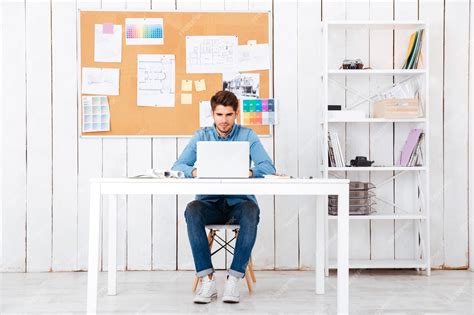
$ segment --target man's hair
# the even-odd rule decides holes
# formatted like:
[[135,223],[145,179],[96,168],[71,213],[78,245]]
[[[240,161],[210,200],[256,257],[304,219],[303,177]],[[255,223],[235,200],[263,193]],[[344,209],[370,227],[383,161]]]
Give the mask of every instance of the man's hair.
[[238,110],[238,100],[234,93],[233,93],[229,91],[218,91],[211,99],[211,105],[212,111],[215,111],[215,108],[219,105],[228,106],[232,106],[233,110],[236,111]]

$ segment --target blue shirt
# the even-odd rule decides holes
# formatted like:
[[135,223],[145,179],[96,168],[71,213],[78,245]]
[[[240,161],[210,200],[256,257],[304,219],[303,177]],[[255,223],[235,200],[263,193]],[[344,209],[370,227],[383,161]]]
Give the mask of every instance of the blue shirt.
[[[196,161],[196,143],[199,141],[249,141],[250,161],[253,161],[254,165],[251,169],[253,173],[253,177],[263,177],[263,175],[275,173],[275,168],[270,158],[261,143],[257,135],[252,129],[235,124],[232,130],[227,136],[223,137],[219,135],[214,125],[211,127],[204,127],[195,132],[195,133],[186,147],[172,167],[172,170],[178,170],[184,172],[185,177],[191,178],[194,165]],[[225,197],[229,206],[232,206],[245,200],[253,200],[256,204],[256,198],[252,195],[228,195],[224,196],[214,195],[196,195],[197,200],[217,201],[220,197]]]

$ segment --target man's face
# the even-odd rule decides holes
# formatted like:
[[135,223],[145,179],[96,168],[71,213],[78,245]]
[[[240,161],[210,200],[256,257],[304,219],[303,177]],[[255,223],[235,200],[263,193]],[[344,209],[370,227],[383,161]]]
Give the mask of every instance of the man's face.
[[216,109],[213,111],[213,118],[217,129],[220,133],[225,134],[229,133],[231,131],[235,121],[237,113],[233,110],[232,106],[228,106],[218,105],[214,108]]

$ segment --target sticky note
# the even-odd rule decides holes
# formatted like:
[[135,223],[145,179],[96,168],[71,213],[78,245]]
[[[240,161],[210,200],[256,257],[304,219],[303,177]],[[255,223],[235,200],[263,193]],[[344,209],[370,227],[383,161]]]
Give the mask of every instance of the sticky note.
[[190,80],[182,80],[181,89],[183,91],[192,91],[192,82],[194,81]]
[[103,30],[102,30],[104,34],[113,34],[114,32],[114,25],[111,23],[104,23],[103,26]]
[[188,93],[182,93],[181,96],[181,104],[192,104],[192,94]]
[[251,46],[256,45],[257,45],[257,41],[255,40],[248,40],[248,43],[247,44]]
[[201,91],[205,91],[206,89],[206,87],[205,80],[203,79],[199,80],[195,80],[194,83],[195,83],[195,87],[196,91],[200,92]]

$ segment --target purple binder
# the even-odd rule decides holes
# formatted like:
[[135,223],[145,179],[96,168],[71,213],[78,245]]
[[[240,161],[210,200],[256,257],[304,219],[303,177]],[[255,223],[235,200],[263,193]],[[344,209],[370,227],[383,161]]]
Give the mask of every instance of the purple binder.
[[422,132],[422,129],[412,129],[409,134],[402,150],[399,161],[397,166],[407,166],[411,155],[415,147]]

